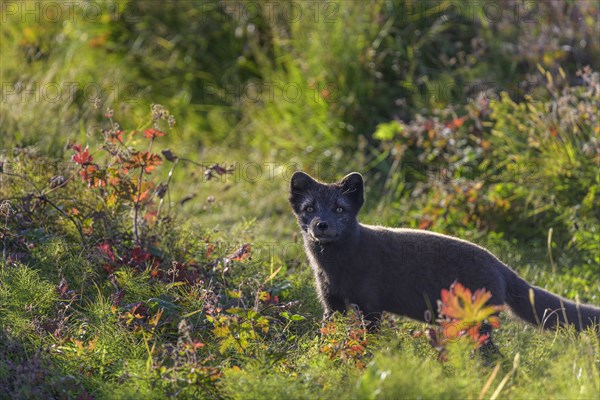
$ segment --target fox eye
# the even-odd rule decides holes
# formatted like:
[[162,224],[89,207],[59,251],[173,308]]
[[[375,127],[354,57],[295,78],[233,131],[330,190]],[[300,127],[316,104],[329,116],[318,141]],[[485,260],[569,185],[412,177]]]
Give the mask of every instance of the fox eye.
[[335,213],[341,213],[345,210],[341,207],[337,207],[335,211],[337,212]]
[[311,206],[307,206],[305,209],[306,212],[312,213],[314,210],[315,209]]

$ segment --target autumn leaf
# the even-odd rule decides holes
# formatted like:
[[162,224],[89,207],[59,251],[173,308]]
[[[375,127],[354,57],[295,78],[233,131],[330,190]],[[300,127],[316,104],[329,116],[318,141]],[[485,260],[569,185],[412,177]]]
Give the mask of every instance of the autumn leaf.
[[114,253],[113,252],[109,243],[105,242],[96,246],[102,255],[106,256],[110,261],[114,263],[115,259]]
[[87,166],[80,171],[80,176],[84,179],[82,180],[88,181],[99,168],[95,165],[92,164]]
[[322,335],[330,335],[338,331],[334,323],[332,322],[328,322],[326,325],[320,328],[320,331]]
[[151,226],[155,226],[154,225],[156,222],[158,215],[158,211],[156,210],[151,210],[147,212],[146,212],[144,216],[144,220]]
[[102,267],[104,271],[110,275],[113,274],[116,269],[114,265],[108,264],[102,264],[104,265]]
[[123,139],[122,137],[124,133],[121,129],[117,131],[108,131],[107,133],[106,140],[109,142],[114,144],[118,142],[119,143],[123,143]]
[[445,319],[440,322],[446,338],[454,338],[462,335],[466,332],[476,343],[483,343],[487,337],[482,338],[478,331],[482,324],[485,320],[492,326],[497,328],[499,325],[499,319],[496,314],[501,311],[505,307],[497,305],[486,305],[492,296],[491,292],[484,289],[477,289],[473,295],[470,289],[466,288],[461,284],[457,282],[450,287],[450,290],[443,289],[441,293],[441,300],[439,303],[439,313]]
[[106,175],[101,171],[97,165],[93,164],[86,164],[83,168],[79,173],[83,180],[87,182],[89,187],[105,187],[107,184]]
[[150,196],[154,188],[154,184],[153,182],[145,181],[147,182],[143,182],[140,186],[139,193],[135,193],[131,192],[130,194],[131,196],[131,200],[138,204],[150,198]]
[[145,129],[144,134],[145,138],[149,138],[153,139],[157,137],[161,137],[166,135],[166,133],[156,129],[151,128],[146,130]]
[[194,342],[189,343],[191,347],[195,350],[197,350],[197,349],[205,346],[205,344],[197,340],[192,341]]
[[466,119],[466,117],[457,117],[459,118],[454,118],[452,121],[445,125],[449,128],[452,129],[456,129],[462,126],[464,123]]
[[83,166],[88,164],[92,162],[93,161],[93,157],[89,154],[89,149],[87,145],[84,151],[81,146],[81,145],[76,144],[72,146],[72,149],[76,151],[76,152],[77,153],[72,156],[72,160],[76,163]]
[[473,295],[470,289],[466,288],[461,284],[457,282],[449,290],[443,289],[441,293],[442,301],[441,313],[445,316],[450,318],[459,319],[468,322],[482,322],[490,316],[499,311],[498,306],[484,306],[492,296],[491,292],[479,288]]
[[419,229],[423,229],[424,230],[429,229],[433,224],[433,223],[430,219],[424,218],[419,222]]
[[143,168],[145,173],[149,173],[153,170],[158,166],[162,164],[162,158],[158,154],[147,152],[137,152],[132,155],[131,158],[124,161],[124,168],[127,170],[137,168]]
[[150,276],[153,278],[159,278],[163,275],[162,271],[158,268],[158,265],[154,265],[151,267]]
[[140,246],[136,246],[132,251],[131,254],[130,259],[134,264],[135,265],[139,266],[143,263],[147,261],[151,256],[151,254],[142,249]]
[[125,173],[121,173],[121,171],[118,167],[112,166],[113,167],[109,167],[106,169],[107,183],[111,186],[116,187],[120,185],[124,178],[126,178]]

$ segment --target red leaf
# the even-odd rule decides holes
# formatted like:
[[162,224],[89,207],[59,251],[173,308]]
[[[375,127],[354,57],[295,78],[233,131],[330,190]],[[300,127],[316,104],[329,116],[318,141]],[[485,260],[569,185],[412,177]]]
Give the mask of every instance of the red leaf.
[[102,254],[108,258],[111,262],[115,262],[115,257],[113,252],[109,243],[105,242],[100,244],[96,246],[101,253]]
[[145,138],[149,138],[153,139],[157,137],[161,137],[166,135],[166,133],[156,129],[151,128],[146,130],[145,129],[144,134]]
[[115,143],[118,142],[123,143],[123,141],[122,137],[124,133],[122,130],[119,130],[115,132],[109,132],[107,138],[107,140],[111,142],[111,143]]
[[84,149],[82,152],[81,145],[73,145],[72,147],[76,152],[77,153],[72,156],[72,160],[76,163],[81,165],[85,165],[89,163],[93,160],[93,157],[89,155],[89,149],[86,145],[85,151]]
[[137,261],[139,262],[146,261],[151,256],[150,253],[145,252],[140,246],[136,246],[133,251],[132,254],[132,258]]
[[104,271],[108,273],[109,275],[115,272],[115,267],[113,265],[109,264],[104,264],[102,267]]

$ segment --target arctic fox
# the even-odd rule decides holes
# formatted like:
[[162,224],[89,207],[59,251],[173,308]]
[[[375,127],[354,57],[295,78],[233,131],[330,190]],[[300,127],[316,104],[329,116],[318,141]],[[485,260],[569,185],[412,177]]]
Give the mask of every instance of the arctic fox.
[[376,327],[383,311],[390,312],[426,322],[434,322],[437,315],[437,303],[441,290],[457,282],[472,290],[484,288],[493,293],[489,303],[496,305],[508,304],[516,315],[533,324],[540,324],[545,328],[552,328],[558,325],[572,324],[579,331],[600,322],[600,308],[573,302],[528,283],[486,249],[472,243],[453,237],[422,230],[388,228],[361,224],[357,220],[357,215],[364,202],[364,187],[362,175],[355,172],[346,176],[339,182],[330,184],[320,183],[305,173],[296,171],[291,179],[289,199],[301,229],[306,252],[315,277],[319,299],[324,309],[324,319],[336,311],[344,312],[350,304],[355,304],[362,312],[370,327]]

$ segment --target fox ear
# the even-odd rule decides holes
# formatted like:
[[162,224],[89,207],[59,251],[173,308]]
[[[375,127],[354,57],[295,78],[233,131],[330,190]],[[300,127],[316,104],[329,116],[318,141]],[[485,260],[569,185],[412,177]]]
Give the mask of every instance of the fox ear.
[[307,174],[300,171],[296,171],[292,176],[290,182],[290,190],[289,201],[294,209],[297,214],[300,210],[300,206],[307,192],[312,188],[319,184],[314,179]]
[[352,172],[344,177],[340,182],[339,185],[342,191],[342,194],[348,197],[356,206],[358,211],[364,203],[364,185],[363,178],[361,174],[357,172]]
[[315,180],[307,174],[301,171],[297,171],[292,175],[290,183],[290,194],[301,193],[306,192],[310,188],[317,184]]

